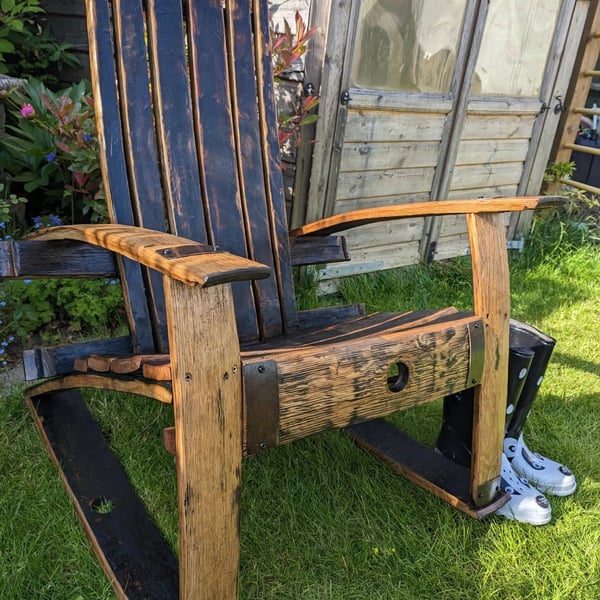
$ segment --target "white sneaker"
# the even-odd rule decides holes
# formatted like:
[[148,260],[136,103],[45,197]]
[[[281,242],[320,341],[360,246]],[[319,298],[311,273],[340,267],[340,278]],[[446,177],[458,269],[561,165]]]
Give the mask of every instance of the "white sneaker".
[[510,494],[511,498],[508,503],[496,511],[496,513],[507,518],[534,525],[542,525],[548,523],[551,519],[551,508],[547,499],[524,478],[520,478],[515,472],[505,454],[503,452],[501,471],[501,489]]
[[504,442],[504,451],[511,462],[513,468],[517,474],[527,479],[534,485],[545,493],[560,496],[566,496],[571,494],[575,491],[577,486],[575,476],[569,468],[538,453],[531,452],[525,443],[521,434],[517,440],[513,438],[506,438]]

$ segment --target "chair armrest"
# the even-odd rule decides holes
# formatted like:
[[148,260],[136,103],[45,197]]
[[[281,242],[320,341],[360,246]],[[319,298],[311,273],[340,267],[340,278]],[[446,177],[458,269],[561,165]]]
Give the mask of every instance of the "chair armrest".
[[54,227],[32,234],[28,239],[37,240],[75,240],[101,247],[156,270],[171,278],[187,284],[208,287],[235,281],[267,278],[271,272],[269,267],[245,258],[234,255],[215,247],[202,244],[170,234],[127,225],[99,224],[101,225],[74,225]]
[[290,232],[291,236],[327,235],[367,224],[398,219],[421,217],[464,214],[514,212],[545,207],[560,206],[565,200],[559,196],[533,196],[531,197],[517,197],[486,199],[458,200],[449,200],[435,201],[386,206],[370,209],[361,209],[333,216],[304,225]]

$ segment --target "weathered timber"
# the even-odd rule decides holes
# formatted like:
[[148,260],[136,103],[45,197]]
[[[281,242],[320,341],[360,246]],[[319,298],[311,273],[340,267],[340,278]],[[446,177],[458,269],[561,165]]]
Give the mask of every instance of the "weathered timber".
[[144,505],[133,489],[120,463],[114,455],[80,395],[74,391],[38,394],[41,388],[35,388],[27,394],[28,405],[49,452],[59,471],[96,554],[120,599],[143,600],[150,597],[172,600],[178,598],[177,560],[161,533],[147,513]]
[[[484,370],[481,384],[475,387],[473,425],[471,485],[471,494],[476,505],[488,504],[497,494],[499,489],[499,474],[501,455],[497,448],[502,448],[506,407],[506,392],[508,385],[508,355],[510,308],[510,286],[504,222],[501,214],[469,214],[467,217],[472,260],[474,307],[475,312],[483,321],[485,330]],[[485,257],[494,256],[493,271]]]
[[55,241],[49,242],[24,240],[16,241],[0,241],[0,277],[85,277],[89,278],[102,277],[113,277],[118,273],[112,253],[88,244],[72,241]]
[[324,236],[318,237],[294,237],[290,238],[291,259],[293,266],[314,265],[332,262],[349,261],[350,257],[345,238],[340,236]]
[[[105,224],[107,225],[75,225],[50,228],[34,236],[49,239],[70,239],[87,242],[110,250],[185,283],[207,287],[240,280],[264,278],[270,276],[270,269],[258,263],[215,249],[209,253],[194,241],[168,234],[131,226]],[[170,258],[175,252],[191,246],[198,249],[177,258]]]
[[[239,493],[242,453],[241,366],[231,290],[226,286],[207,288],[191,287],[165,277],[165,284],[173,376],[172,384],[176,439],[176,457],[178,480],[180,597],[201,600],[237,598],[239,555]],[[196,351],[206,343],[210,345],[210,352]]]
[[84,388],[90,388],[134,394],[155,399],[168,404],[172,403],[172,396],[170,386],[166,383],[159,384],[151,380],[147,381],[139,377],[124,375],[118,376],[106,373],[91,373],[76,373],[58,378],[48,380],[31,388],[29,393],[31,397],[47,393]]
[[[287,443],[332,427],[344,427],[354,423],[384,416],[396,411],[439,398],[448,390],[463,390],[479,382],[479,375],[472,372],[470,328],[481,322],[476,318],[462,315],[454,320],[444,320],[440,323],[407,324],[396,331],[391,327],[386,331],[365,333],[358,331],[335,335],[325,342],[302,346],[242,355],[245,368],[251,364],[261,366],[263,360],[275,360],[277,364],[280,403],[279,412],[279,443]],[[398,390],[392,389],[388,380],[390,370],[397,364],[405,365],[408,375],[405,385]]]
[[74,362],[77,357],[86,357],[92,354],[102,355],[107,354],[112,356],[119,355],[127,355],[132,353],[131,339],[127,336],[105,340],[99,340],[69,345],[26,350],[23,355],[25,379],[32,380],[46,378],[71,373],[73,369]]
[[162,360],[147,360],[142,365],[142,373],[145,378],[160,381],[171,381],[172,377],[172,372],[170,362],[170,360]]
[[500,494],[493,502],[484,507],[479,507],[474,504],[471,497],[469,470],[409,437],[385,421],[377,419],[369,422],[351,426],[346,429],[356,444],[388,464],[391,468],[470,516],[480,520],[493,513],[509,501],[510,497],[507,493]]
[[380,221],[395,219],[402,219],[419,216],[462,214],[513,212],[547,206],[552,206],[563,201],[560,197],[546,196],[533,196],[531,197],[518,197],[508,198],[440,201],[428,203],[419,203],[395,205],[354,211],[347,213],[330,217],[299,227],[292,231],[290,235],[326,235],[342,231],[346,229]]

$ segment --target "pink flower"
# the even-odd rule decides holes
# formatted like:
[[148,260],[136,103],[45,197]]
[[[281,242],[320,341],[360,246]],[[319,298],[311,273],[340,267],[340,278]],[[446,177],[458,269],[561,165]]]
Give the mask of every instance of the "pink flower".
[[35,111],[31,104],[25,104],[20,108],[20,113],[23,117],[27,119],[31,118],[35,116]]

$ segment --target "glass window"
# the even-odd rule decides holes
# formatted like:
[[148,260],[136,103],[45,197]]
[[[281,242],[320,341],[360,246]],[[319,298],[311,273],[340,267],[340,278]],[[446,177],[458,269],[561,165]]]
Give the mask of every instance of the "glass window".
[[512,97],[539,97],[545,69],[562,0],[491,0],[471,90],[471,95],[498,95]]
[[415,92],[448,93],[450,89],[467,0],[366,0],[362,0],[359,15],[352,69],[352,86],[379,90]]

